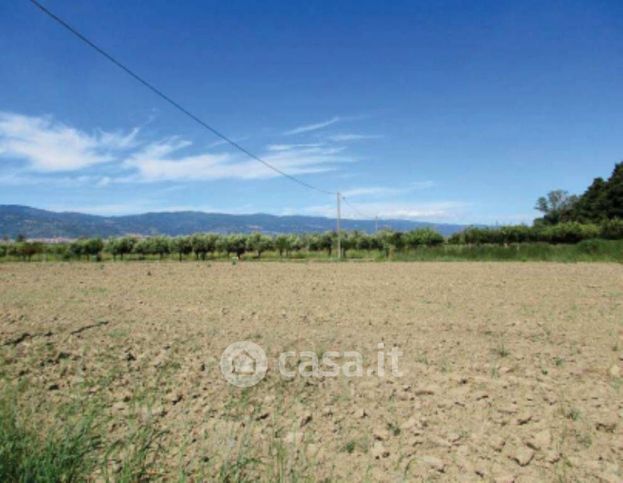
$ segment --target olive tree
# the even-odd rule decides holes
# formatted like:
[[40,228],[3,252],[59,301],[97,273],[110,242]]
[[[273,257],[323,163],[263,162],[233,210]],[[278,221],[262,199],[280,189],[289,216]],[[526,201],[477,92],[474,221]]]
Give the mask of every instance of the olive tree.
[[227,236],[227,254],[234,253],[238,259],[246,252],[247,248],[247,237],[242,234],[234,234]]
[[218,234],[209,233],[207,234],[195,234],[190,238],[192,249],[197,259],[202,258],[200,259],[205,260],[207,255],[219,250],[217,243],[220,238]]
[[289,234],[291,235],[288,235],[289,250],[287,253],[288,257],[292,251],[298,252],[299,251],[304,247],[304,244],[302,239],[299,235],[293,234]]
[[169,244],[171,253],[177,253],[180,261],[182,261],[184,256],[189,255],[193,250],[191,238],[182,236],[178,236],[170,239],[170,243]]
[[287,253],[291,250],[290,242],[290,238],[286,235],[281,235],[275,236],[274,243],[274,247],[278,252],[280,257],[283,257],[284,252]]
[[136,239],[131,237],[123,237],[121,238],[116,238],[108,240],[105,247],[105,250],[112,255],[115,261],[118,255],[122,261],[124,258],[124,256],[132,252]]
[[272,249],[273,245],[273,240],[269,237],[258,232],[255,232],[248,236],[246,240],[247,250],[256,252],[259,259],[264,251]]
[[69,246],[69,252],[70,256],[80,259],[86,255],[85,244],[83,239],[79,239],[72,242]]
[[142,238],[137,241],[133,248],[133,253],[139,254],[139,258],[144,259],[148,255],[153,253],[152,248],[151,242],[149,238]]
[[379,245],[381,246],[386,258],[389,258],[392,248],[396,248],[395,247],[394,243],[396,243],[397,239],[395,232],[388,230],[382,230],[377,233],[375,237],[378,241]]
[[310,238],[309,243],[309,249],[313,251],[326,251],[328,256],[331,257],[333,248],[334,238],[334,233],[330,232],[324,232],[326,233],[315,234]]
[[167,256],[170,252],[170,246],[169,239],[164,236],[155,236],[150,239],[151,252],[158,255],[160,260],[162,260],[166,254]]
[[444,240],[443,236],[430,228],[423,228],[410,231],[403,235],[405,247],[412,249],[422,246],[435,246],[443,244]]
[[23,260],[27,260],[30,261],[34,255],[41,254],[44,250],[44,245],[39,242],[29,242],[25,241],[12,244],[9,250],[8,254],[19,257]]
[[101,260],[101,253],[104,249],[104,245],[103,241],[99,238],[91,238],[83,241],[83,252],[87,259],[94,256],[96,260]]

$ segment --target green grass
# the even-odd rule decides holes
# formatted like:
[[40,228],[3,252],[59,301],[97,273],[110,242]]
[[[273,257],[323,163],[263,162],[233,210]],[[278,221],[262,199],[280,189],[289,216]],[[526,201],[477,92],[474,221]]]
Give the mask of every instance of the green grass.
[[108,440],[105,428],[110,419],[105,414],[104,406],[98,402],[77,400],[70,403],[58,403],[50,408],[44,403],[35,407],[20,394],[21,388],[6,385],[0,396],[0,482],[36,483],[74,482],[92,480],[95,474],[107,481],[128,482],[145,481],[153,471],[158,449],[158,444],[161,434],[151,424],[142,422],[134,425],[123,438],[115,441]]
[[533,261],[572,262],[623,262],[623,241],[601,240],[588,240],[574,245],[539,243],[525,243],[506,246],[494,245],[445,245],[437,247],[424,247],[405,253],[394,254],[391,260],[400,261],[516,261],[520,262]]
[[90,409],[85,412],[75,406],[63,407],[57,423],[44,431],[40,430],[30,417],[19,413],[16,399],[10,395],[6,395],[0,401],[0,481],[11,482],[67,482],[82,481],[98,467],[98,454],[101,444],[100,429],[97,424],[96,413]]

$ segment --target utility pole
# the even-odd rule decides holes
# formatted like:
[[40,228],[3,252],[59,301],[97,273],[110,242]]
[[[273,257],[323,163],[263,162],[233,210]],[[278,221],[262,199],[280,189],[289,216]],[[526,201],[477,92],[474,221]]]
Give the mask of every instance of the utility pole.
[[337,194],[337,216],[336,220],[337,240],[337,251],[338,255],[337,256],[339,260],[341,257],[341,231],[340,227],[341,211],[341,195],[338,191]]

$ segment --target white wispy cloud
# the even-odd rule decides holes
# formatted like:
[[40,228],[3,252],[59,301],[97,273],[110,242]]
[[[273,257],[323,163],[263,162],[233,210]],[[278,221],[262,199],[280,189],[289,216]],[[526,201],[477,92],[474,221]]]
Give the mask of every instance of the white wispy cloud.
[[342,119],[337,116],[325,121],[300,126],[284,132],[283,135],[291,135],[304,133],[318,130],[332,125],[340,121]]
[[365,196],[380,196],[393,195],[404,192],[404,189],[386,187],[374,186],[368,187],[361,187],[344,190],[341,194],[348,198],[353,198]]
[[102,163],[113,161],[116,153],[134,147],[136,143],[138,128],[127,133],[98,131],[91,134],[81,131],[54,120],[50,117],[35,117],[0,111],[0,157],[26,160],[33,170],[43,172],[71,171]]
[[[281,175],[256,161],[237,154],[224,153],[220,154],[203,154],[182,156],[175,154],[181,149],[189,146],[190,142],[177,139],[172,139],[148,145],[125,161],[125,166],[136,171],[138,181],[209,180],[234,178],[239,179],[266,179]],[[336,169],[340,163],[351,162],[355,160],[342,154],[343,148],[315,146],[291,148],[279,150],[268,150],[261,158],[279,169],[294,175],[328,172]]]
[[351,133],[345,133],[343,134],[338,134],[327,136],[327,139],[334,142],[348,142],[364,140],[368,140],[379,139],[383,137],[380,135],[359,134]]
[[[380,202],[356,203],[357,213],[347,205],[342,205],[342,217],[353,219],[361,219],[363,214],[370,218],[377,216],[381,219],[402,219],[418,221],[441,222],[457,222],[463,219],[467,208],[471,205],[467,203],[454,201],[438,201],[434,202],[413,203],[405,202]],[[335,216],[335,206],[329,204],[308,207],[301,210],[306,214],[331,217]]]
[[403,187],[366,186],[353,188],[343,191],[342,193],[345,197],[350,198],[373,196],[392,196],[403,195],[414,191],[431,188],[435,185],[433,181],[428,180],[424,181],[413,182]]
[[[92,172],[80,182],[87,181],[94,186],[102,188],[112,183],[233,179],[266,179],[275,177],[279,174],[260,163],[238,152],[198,152],[191,141],[175,136],[153,141],[141,138],[139,128],[127,132],[98,130],[92,133],[85,132],[48,117],[25,116],[13,113],[0,112],[0,157],[25,162],[16,171],[1,173],[0,184],[35,184],[46,177],[53,183],[62,183],[71,179],[63,180],[58,179],[58,173],[68,173],[85,174],[83,170],[106,163],[105,171],[96,176]],[[267,146],[259,156],[277,168],[293,175],[328,172],[336,170],[342,163],[355,161],[344,153],[344,147],[319,143],[301,144],[275,144]],[[56,174],[57,180],[51,177]]]
[[40,175],[26,174],[19,172],[0,175],[0,185],[5,186],[39,186],[43,185],[47,186],[64,187],[68,188],[85,185],[98,185],[104,177],[98,176],[88,176],[84,175],[68,176],[49,176],[44,174]]
[[320,143],[307,143],[305,144],[271,144],[267,146],[267,151],[288,151],[297,149],[302,148],[316,148],[324,145]]

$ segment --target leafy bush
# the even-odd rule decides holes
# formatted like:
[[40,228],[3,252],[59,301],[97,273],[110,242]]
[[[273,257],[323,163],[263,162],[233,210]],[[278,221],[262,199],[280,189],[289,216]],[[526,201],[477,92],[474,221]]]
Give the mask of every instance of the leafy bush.
[[589,224],[582,224],[575,222],[569,222],[543,227],[540,232],[539,237],[542,241],[546,241],[552,243],[568,243],[572,244],[585,240],[599,237],[600,231],[599,227],[597,225]]
[[576,245],[578,252],[586,254],[596,254],[602,252],[606,244],[603,240],[592,239],[590,240],[584,240],[580,242]]
[[618,240],[623,239],[623,219],[617,219],[608,220],[601,223],[601,232],[600,234],[601,238],[607,239]]

